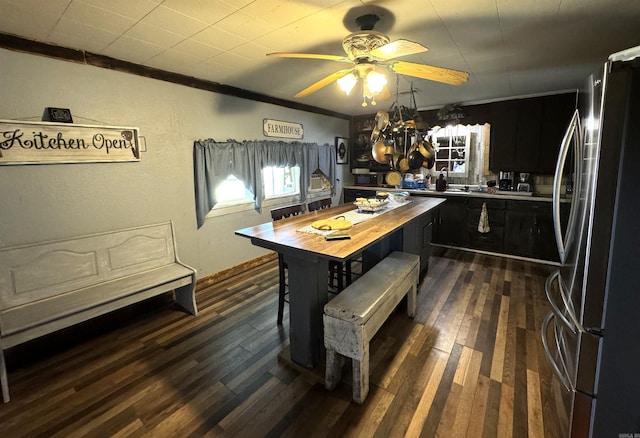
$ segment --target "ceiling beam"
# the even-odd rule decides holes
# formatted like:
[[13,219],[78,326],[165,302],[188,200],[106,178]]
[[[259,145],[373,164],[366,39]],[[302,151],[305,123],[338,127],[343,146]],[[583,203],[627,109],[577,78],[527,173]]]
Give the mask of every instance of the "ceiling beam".
[[11,50],[41,55],[57,59],[89,65],[164,81],[226,95],[275,105],[301,111],[324,115],[347,120],[351,120],[352,116],[349,115],[275,97],[235,87],[150,67],[84,51],[44,43],[26,39],[7,34],[0,33],[0,47]]

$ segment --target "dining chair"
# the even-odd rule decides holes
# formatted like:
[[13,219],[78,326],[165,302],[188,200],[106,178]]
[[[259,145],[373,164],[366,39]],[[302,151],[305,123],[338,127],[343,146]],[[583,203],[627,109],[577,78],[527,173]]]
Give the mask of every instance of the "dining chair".
[[[278,325],[282,325],[284,306],[288,292],[287,282],[286,280],[288,267],[286,262],[282,253],[278,253],[279,288],[278,305],[278,312],[277,321]],[[304,208],[303,204],[296,204],[277,208],[271,210],[271,216],[273,221],[280,220],[291,216],[295,216],[303,212]]]
[[[346,286],[352,283],[352,265],[351,267],[352,260],[348,260],[344,263],[329,260],[329,286],[334,289],[337,294],[345,288],[345,275],[346,277]],[[318,199],[307,204],[307,210],[311,212],[331,207],[331,198]]]
[[307,209],[310,213],[311,212],[322,209],[328,208],[331,206],[331,202],[332,202],[331,198],[324,198],[322,199],[316,200],[311,202],[307,204]]

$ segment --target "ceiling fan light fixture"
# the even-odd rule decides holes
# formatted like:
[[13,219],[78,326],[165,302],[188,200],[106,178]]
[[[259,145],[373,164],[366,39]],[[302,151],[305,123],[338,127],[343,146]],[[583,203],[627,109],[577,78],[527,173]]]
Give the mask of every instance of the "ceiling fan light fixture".
[[367,86],[371,94],[374,95],[380,93],[383,89],[387,82],[386,77],[382,74],[372,70],[367,74],[366,78]]
[[346,94],[348,96],[356,84],[357,82],[357,77],[352,73],[350,73],[337,80],[337,82],[340,87]]

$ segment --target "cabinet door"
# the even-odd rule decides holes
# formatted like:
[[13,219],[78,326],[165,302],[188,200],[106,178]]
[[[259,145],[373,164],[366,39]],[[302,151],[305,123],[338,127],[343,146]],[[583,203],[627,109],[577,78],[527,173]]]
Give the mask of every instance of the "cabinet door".
[[557,246],[555,239],[555,234],[551,207],[548,209],[542,209],[536,214],[534,244],[534,257],[539,259],[560,262]]
[[437,225],[434,238],[434,243],[456,246],[465,246],[467,242],[467,202],[466,198],[462,198],[448,197],[446,202],[440,205],[438,209]]
[[543,108],[541,126],[542,137],[539,145],[540,157],[536,173],[553,175],[555,171],[555,166],[561,143],[576,106],[576,97],[574,93],[549,96],[543,97]]
[[[470,248],[496,252],[502,252],[503,250],[505,211],[505,200],[483,199],[475,199],[471,198],[468,202],[467,220],[468,244]],[[478,230],[483,204],[486,204],[487,208],[488,221],[490,230],[488,233],[481,233]]]
[[493,103],[491,107],[491,143],[489,157],[489,169],[496,173],[503,170],[515,170],[515,155],[516,133],[517,111],[517,104],[514,100]]
[[[555,235],[552,212],[552,207],[549,203],[534,201],[508,201],[505,230],[505,253],[549,261],[560,261],[555,240]],[[566,209],[562,209],[563,221],[566,221]]]
[[509,170],[539,174],[550,175],[554,173],[556,160],[564,133],[575,108],[575,93],[557,95],[498,102],[491,105],[491,145],[489,163],[489,168],[494,172]]
[[534,238],[535,216],[529,211],[519,209],[517,210],[507,210],[506,215],[504,247],[506,253],[513,255],[517,255],[525,257],[533,257],[534,253]]
[[430,212],[413,220],[403,228],[403,251],[408,253],[415,254],[420,256],[420,275],[423,276],[427,274],[431,252],[432,226],[432,214]]
[[539,147],[541,138],[542,114],[542,98],[532,98],[528,99],[522,99],[517,101],[517,116],[515,150],[515,166],[512,170],[537,173],[539,164],[541,159]]

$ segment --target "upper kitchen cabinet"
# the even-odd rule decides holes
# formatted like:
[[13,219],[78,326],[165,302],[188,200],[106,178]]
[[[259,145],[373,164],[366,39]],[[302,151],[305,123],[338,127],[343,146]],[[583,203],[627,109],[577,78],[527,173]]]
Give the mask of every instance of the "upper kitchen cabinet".
[[[576,106],[576,92],[529,98],[515,99],[460,107],[463,114],[458,123],[462,125],[490,124],[489,168],[492,172],[507,171],[527,172],[537,175],[554,175],[555,165],[561,142]],[[369,141],[375,118],[374,114],[353,117],[351,125],[351,136],[353,148],[352,158],[365,157],[370,153],[371,146]],[[420,111],[421,118],[431,127],[447,125],[447,121],[440,120],[439,110]]]
[[514,146],[516,142],[517,106],[517,101],[513,100],[493,103],[491,106],[491,117],[492,123],[490,153],[489,154],[489,169],[496,173],[502,170],[510,170],[515,168],[516,159]]
[[554,173],[556,159],[564,133],[573,113],[575,106],[575,93],[563,94],[509,101],[497,102],[491,105],[492,135],[489,163],[489,167],[493,172],[506,171],[516,171],[550,175]]

